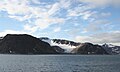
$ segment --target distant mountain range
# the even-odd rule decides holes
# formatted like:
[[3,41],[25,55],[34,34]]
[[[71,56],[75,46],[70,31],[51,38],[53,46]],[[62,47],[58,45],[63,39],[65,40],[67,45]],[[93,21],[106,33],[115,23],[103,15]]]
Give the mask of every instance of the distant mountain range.
[[98,45],[98,44],[95,45],[91,43],[81,43],[67,40],[61,39],[50,39],[46,37],[42,37],[39,39],[48,43],[52,46],[58,46],[62,48],[60,49],[64,49],[65,53],[81,54],[110,54],[111,55],[116,54],[120,54],[120,46],[116,46],[111,44],[106,44],[106,43],[102,45]]
[[61,39],[50,39],[46,37],[43,37],[37,38],[30,35],[24,34],[8,34],[4,37],[0,37],[0,53],[3,54],[103,54],[101,55],[106,54],[120,54],[120,46],[115,46],[110,44],[96,45],[95,45],[91,43],[80,43],[72,41]]

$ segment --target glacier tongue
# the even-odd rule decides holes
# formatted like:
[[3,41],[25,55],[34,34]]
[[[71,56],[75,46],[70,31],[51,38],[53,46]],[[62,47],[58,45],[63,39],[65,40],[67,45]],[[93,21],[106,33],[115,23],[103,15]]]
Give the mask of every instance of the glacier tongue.
[[41,40],[48,43],[52,46],[58,46],[65,50],[65,53],[70,53],[75,47],[76,49],[76,46],[72,46],[68,44],[59,44],[54,42],[50,39],[43,39]]

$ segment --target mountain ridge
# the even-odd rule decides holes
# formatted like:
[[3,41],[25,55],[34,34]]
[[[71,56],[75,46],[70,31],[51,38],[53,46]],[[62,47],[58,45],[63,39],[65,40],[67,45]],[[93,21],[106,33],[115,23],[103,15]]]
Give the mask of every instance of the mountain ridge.
[[0,37],[0,53],[7,54],[62,54],[66,53],[71,54],[120,54],[120,46],[108,45],[107,44],[101,45],[89,43],[81,43],[67,40],[61,39],[52,39],[45,37],[37,38],[30,35],[24,34],[8,34],[4,37]]
[[[75,48],[72,48],[72,50],[67,53],[70,53],[70,52],[73,53],[74,49],[78,50],[76,48],[78,48],[80,46],[80,44],[85,44],[89,42],[81,43],[80,42],[74,42],[74,41],[64,40],[64,39],[51,39],[51,40],[53,40],[54,43],[57,43],[55,45],[60,46],[62,49],[65,49],[61,47],[61,45],[66,45],[71,47],[71,46],[75,46]],[[112,47],[114,51],[114,49],[116,49],[116,47],[119,47],[119,49],[118,49],[119,51],[114,52],[116,51],[112,52],[112,49],[110,49],[111,53],[109,52],[109,50],[107,50],[107,47],[104,47],[104,44],[103,45],[99,45],[99,44],[93,44],[92,43],[90,44],[91,45],[91,44],[95,46],[103,48],[106,51],[106,54],[110,53],[109,54],[120,54],[120,46],[112,45],[112,44],[107,44],[112,46],[114,46],[114,47]],[[41,38],[42,41],[42,38],[43,38],[43,41],[44,41],[44,39],[45,39],[45,42],[47,42],[51,44],[50,42],[50,39],[47,37],[45,38],[43,37]],[[108,47],[108,49],[111,47]],[[47,40],[49,40],[48,42]],[[90,52],[88,52],[89,54]],[[71,49],[71,48],[68,48]],[[116,53],[116,52],[118,52]],[[106,44],[106,43],[105,44]],[[115,48],[114,47],[115,47]],[[107,53],[108,52],[108,53]],[[92,54],[92,53],[91,54]]]

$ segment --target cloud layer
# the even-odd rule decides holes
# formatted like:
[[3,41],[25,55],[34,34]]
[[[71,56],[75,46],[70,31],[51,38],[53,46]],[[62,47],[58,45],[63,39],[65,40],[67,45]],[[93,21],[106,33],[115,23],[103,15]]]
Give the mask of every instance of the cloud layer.
[[[0,33],[2,35],[4,35],[8,33],[23,33],[34,34],[39,31],[45,33],[45,36],[49,31],[53,31],[51,32],[51,36],[53,32],[54,33],[59,36],[60,36],[60,32],[62,32],[61,36],[66,36],[66,37],[70,36],[73,37],[73,36],[75,37],[71,39],[75,39],[77,41],[87,41],[99,43],[104,43],[102,42],[111,43],[120,43],[119,39],[120,37],[119,29],[112,29],[119,26],[120,26],[118,22],[118,24],[112,21],[111,21],[110,17],[114,16],[112,11],[108,11],[107,8],[110,8],[108,7],[119,9],[120,7],[120,0],[51,0],[46,1],[42,0],[0,0],[0,12],[5,12],[6,14],[5,16],[9,18],[14,19],[23,23],[22,24],[23,29],[19,30],[8,30],[10,29],[2,30]],[[46,32],[44,32],[45,30]],[[115,25],[116,24],[118,25]]]
[[105,43],[115,43],[113,44],[118,43],[120,44],[120,38],[119,40],[120,36],[120,31],[114,31],[116,32],[103,33],[98,34],[94,34],[90,36],[76,36],[75,40],[81,42],[87,42],[100,43],[100,44]]

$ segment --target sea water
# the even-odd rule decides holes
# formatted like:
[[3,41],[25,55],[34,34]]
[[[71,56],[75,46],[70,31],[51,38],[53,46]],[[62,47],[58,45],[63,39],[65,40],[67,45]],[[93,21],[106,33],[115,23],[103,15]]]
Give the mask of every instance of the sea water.
[[120,72],[120,55],[8,55],[0,54],[0,72]]

